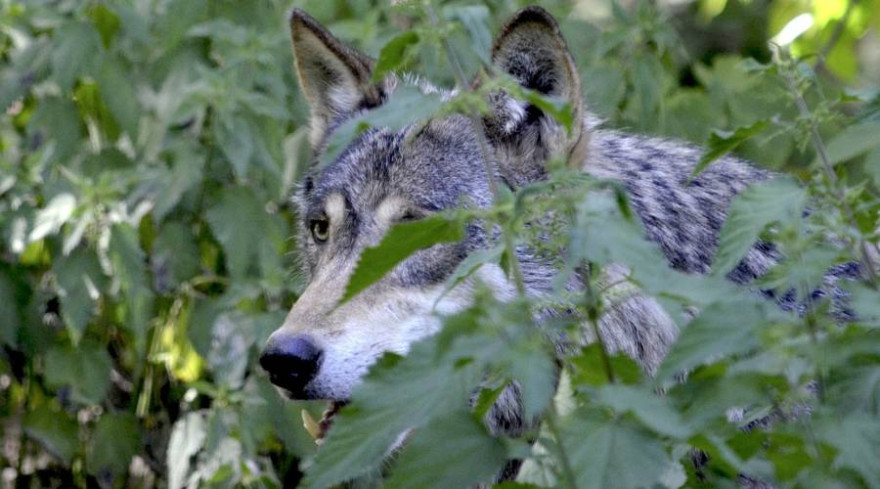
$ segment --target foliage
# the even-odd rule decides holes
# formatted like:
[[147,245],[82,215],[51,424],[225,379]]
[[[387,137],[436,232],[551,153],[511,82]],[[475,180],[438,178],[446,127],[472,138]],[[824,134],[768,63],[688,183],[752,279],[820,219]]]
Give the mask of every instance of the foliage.
[[[482,293],[471,309],[444,319],[444,329],[402,358],[388,353],[371,371],[338,417],[319,452],[298,423],[300,409],[320,410],[309,403],[283,403],[254,363],[259,350],[304,286],[293,268],[291,187],[312,159],[306,140],[306,109],[292,72],[285,2],[213,0],[102,1],[80,0],[14,2],[0,1],[0,318],[0,411],[4,428],[3,465],[12,469],[16,487],[295,487],[320,488],[355,479],[365,488],[383,483],[393,487],[459,487],[490,482],[510,457],[526,460],[519,481],[497,487],[731,487],[741,472],[788,487],[877,487],[880,480],[880,300],[876,279],[846,283],[856,319],[841,323],[826,298],[812,296],[829,267],[868,259],[880,236],[880,92],[877,73],[855,56],[878,50],[879,1],[753,2],[706,0],[661,9],[648,2],[552,3],[579,64],[588,107],[614,125],[708,145],[700,170],[731,150],[792,176],[752,188],[735,201],[721,236],[715,273],[700,278],[669,270],[616,186],[556,167],[546,182],[495,197],[495,206],[403,225],[369,253],[384,260],[363,260],[346,294],[355,295],[418,248],[457,239],[461,223],[477,218],[500,229],[497,246],[466,259],[450,279],[451,286],[491,259],[519,280],[513,247],[526,244],[557,260],[562,278],[580,272],[591,287],[573,297],[562,285],[551,296],[500,302]],[[405,2],[392,8],[354,1],[296,1],[342,37],[378,57],[379,71],[411,71],[463,90],[449,101],[412,91],[342,128],[331,142],[331,155],[367,125],[396,126],[437,113],[479,110],[486,91],[507,83],[497,78],[469,91],[465,82],[487,62],[491,33],[521,2],[500,1],[489,4]],[[594,323],[614,297],[602,271],[613,263],[630,267],[629,283],[656,297],[682,327],[681,337],[655,377],[645,376],[630,360],[604,352],[601,341],[568,352],[558,360],[548,338],[598,331]],[[759,285],[792,292],[804,306],[798,315],[783,310],[723,278],[758,237],[771,237],[786,257]],[[541,421],[524,439],[492,438],[481,419],[503,388],[516,380],[527,414]],[[773,52],[766,42],[803,14],[811,15],[811,28]],[[566,307],[582,318],[534,327],[533,310]],[[519,94],[570,126],[567,107],[529,92]],[[721,51],[710,35],[738,25],[744,37]],[[385,454],[403,432],[414,429],[406,446],[388,468]],[[566,219],[545,223],[549,211]],[[695,467],[695,449],[708,457]]]

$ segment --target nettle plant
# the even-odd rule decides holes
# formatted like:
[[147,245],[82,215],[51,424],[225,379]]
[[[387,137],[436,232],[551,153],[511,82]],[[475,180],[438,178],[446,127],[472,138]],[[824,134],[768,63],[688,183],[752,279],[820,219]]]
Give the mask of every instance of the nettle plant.
[[[290,188],[309,161],[304,112],[291,70],[286,1],[175,0],[133,3],[65,0],[60,2],[0,2],[0,339],[0,410],[9,447],[0,457],[26,487],[286,487],[301,481],[301,487],[464,487],[490,484],[512,459],[523,461],[518,479],[498,488],[736,487],[744,475],[783,487],[880,487],[880,296],[875,275],[880,205],[880,97],[875,90],[840,90],[815,73],[827,53],[795,59],[781,47],[766,65],[725,55],[708,66],[690,62],[668,16],[646,1],[629,10],[612,1],[612,18],[602,31],[579,21],[566,34],[581,67],[587,107],[619,125],[707,143],[696,174],[733,149],[769,167],[791,169],[735,198],[710,273],[702,277],[675,272],[645,235],[620,186],[573,171],[566,161],[552,161],[546,180],[514,191],[496,185],[492,207],[457,211],[395,226],[377,247],[366,249],[345,293],[352,298],[418,249],[461,239],[464,226],[475,222],[494,231],[491,245],[465,259],[448,280],[448,289],[488,263],[498,263],[518,287],[514,298],[502,302],[484,290],[468,310],[445,319],[440,333],[414,345],[406,357],[387,354],[371,369],[317,451],[299,421],[302,406],[316,416],[320,406],[283,402],[254,363],[260,348],[302,289],[292,267]],[[315,0],[304,8],[338,15],[349,40],[378,52],[373,77],[407,72],[458,90],[451,97],[400,88],[388,102],[334,132],[322,165],[366,127],[396,127],[456,112],[478,120],[488,111],[487,97],[500,90],[536,106],[567,128],[576,122],[566,104],[523,88],[491,67],[491,26],[521,5],[507,1],[484,5],[414,1],[378,9],[361,2]],[[631,359],[607,350],[597,323],[605,308],[633,289],[655,297],[682,329],[677,342],[657,372],[647,376]],[[491,436],[483,421],[497,397],[516,381],[531,428],[515,439]],[[747,289],[724,278],[758,238],[774,242],[785,259]],[[539,297],[525,295],[515,249],[526,248],[559,269],[555,289]],[[835,309],[829,297],[813,297],[831,268],[860,262],[864,280],[840,282],[848,310]],[[784,291],[799,306],[789,312],[757,293],[758,289]],[[698,87],[680,87],[677,76],[688,65]],[[398,454],[387,453],[404,431],[410,434]],[[849,11],[866,13],[875,2],[852,2]],[[609,281],[609,270],[622,264],[630,271]],[[378,23],[406,31],[388,38]],[[583,288],[565,288],[568,277],[580,277]]]
[[[574,172],[566,161],[553,162],[547,179],[512,192],[496,184],[491,208],[462,210],[395,226],[378,246],[365,250],[348,285],[343,301],[369,286],[416,250],[461,239],[464,225],[475,221],[495,231],[493,245],[464,259],[449,280],[449,289],[488,262],[500,263],[517,287],[517,297],[501,302],[486,291],[468,311],[445,318],[442,332],[415,345],[405,357],[387,353],[372,369],[338,416],[312,463],[306,465],[303,487],[322,488],[353,480],[356,487],[462,487],[490,483],[514,459],[524,462],[517,480],[497,487],[648,487],[731,486],[769,481],[782,486],[876,487],[880,478],[880,384],[878,378],[880,300],[875,277],[878,200],[868,181],[844,180],[842,162],[876,148],[880,128],[870,111],[825,146],[819,127],[840,121],[839,100],[826,99],[810,67],[776,46],[772,64],[744,62],[741,67],[783,96],[786,109],[728,132],[713,132],[694,176],[748,139],[789,137],[817,159],[798,179],[781,175],[749,188],[734,200],[722,232],[712,272],[701,277],[672,270],[656,245],[650,244],[618,185]],[[394,70],[419,68],[415,60],[443,54],[458,88],[448,100],[415,90],[394,94],[386,104],[347,123],[331,139],[328,161],[359,131],[371,126],[396,128],[438,113],[460,112],[475,121],[489,111],[486,100],[499,89],[535,105],[570,129],[572,107],[514,85],[488,63],[486,10],[475,7],[437,7],[415,1],[401,8],[414,24],[382,48],[374,78]],[[597,321],[624,285],[656,297],[681,327],[680,336],[658,371],[649,377],[631,360],[608,350]],[[494,402],[512,382],[518,386],[526,419],[535,419],[534,428],[515,439],[493,437],[483,422]],[[748,288],[737,287],[724,278],[761,237],[775,243],[785,260]],[[524,246],[555,263],[560,273],[552,294],[527,296],[515,252]],[[865,271],[863,281],[840,281],[847,307],[837,308],[831,298],[814,292],[828,284],[829,269],[857,264]],[[791,306],[782,308],[757,290],[781,291]],[[630,273],[609,284],[607,268],[624,264]],[[572,292],[567,279],[577,273],[584,287]],[[473,83],[462,66],[475,66],[478,81]]]

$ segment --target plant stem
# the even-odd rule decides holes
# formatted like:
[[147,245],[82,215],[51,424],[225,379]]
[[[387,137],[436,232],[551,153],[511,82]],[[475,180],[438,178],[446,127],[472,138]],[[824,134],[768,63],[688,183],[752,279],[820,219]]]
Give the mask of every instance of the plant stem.
[[[804,98],[798,89],[790,68],[786,66],[779,60],[780,56],[777,51],[777,63],[782,69],[783,77],[789,90],[793,96],[801,116],[809,122],[811,140],[816,150],[826,175],[829,180],[833,194],[838,200],[850,225],[858,228],[854,210],[846,201],[846,197],[844,189],[840,187],[839,180],[828,155],[826,147],[819,132],[818,127]],[[858,248],[862,265],[867,275],[867,281],[873,289],[877,284],[877,278],[875,266],[868,250],[868,246],[861,231],[858,236]]]
[[[498,187],[495,168],[491,163],[491,152],[479,115],[469,110],[465,115],[471,122],[480,152],[481,159],[488,181],[489,189],[494,203],[498,202]],[[502,231],[505,247],[509,250],[510,258],[510,272],[514,279],[518,295],[523,296],[527,293],[520,264],[517,256],[514,237],[508,223],[501,223]],[[448,38],[444,37],[441,41],[446,55],[453,70],[457,85],[462,92],[472,92],[468,85],[465,73],[459,60]],[[436,29],[440,30],[440,19],[430,1],[425,8],[426,13],[431,23]]]
[[608,381],[615,384],[616,379],[604,339],[601,333],[598,323],[599,312],[597,306],[597,299],[592,289],[591,275],[590,273],[591,267],[589,265],[580,267],[580,274],[583,278],[584,284],[585,304],[587,308],[587,320],[598,344],[600,348],[600,354]]
[[577,489],[576,478],[560,434],[561,433],[556,423],[558,416],[554,402],[552,400],[549,405],[547,415],[545,418],[546,425],[555,440],[559,455],[559,461],[562,467],[562,474],[565,483],[565,487],[572,489]]

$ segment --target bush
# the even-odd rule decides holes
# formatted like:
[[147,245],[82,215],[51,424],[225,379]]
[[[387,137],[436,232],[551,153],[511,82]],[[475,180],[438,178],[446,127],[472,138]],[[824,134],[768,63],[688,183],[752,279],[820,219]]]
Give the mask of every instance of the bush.
[[[646,377],[624,357],[609,356],[599,342],[564,355],[558,392],[552,347],[529,319],[538,307],[567,307],[595,319],[603,306],[603,293],[498,302],[487,295],[466,312],[447,319],[445,331],[414,346],[415,355],[382,358],[354,399],[370,409],[344,409],[320,452],[300,425],[300,411],[320,412],[317,403],[283,403],[254,362],[261,347],[305,285],[294,269],[291,191],[310,159],[305,112],[292,71],[286,4],[274,0],[58,1],[1,2],[0,149],[0,406],[4,424],[3,487],[294,487],[305,469],[304,487],[327,487],[356,477],[364,487],[376,484],[388,446],[405,428],[419,427],[384,482],[391,487],[461,487],[491,480],[508,458],[526,458],[523,480],[498,487],[731,487],[742,472],[788,487],[880,487],[880,298],[875,277],[845,284],[853,320],[841,322],[826,297],[804,301],[830,267],[864,260],[880,238],[880,75],[866,62],[879,51],[880,1],[754,2],[706,0],[657,8],[652,2],[551,4],[578,59],[588,107],[615,126],[707,144],[702,168],[731,150],[792,177],[753,188],[735,202],[722,236],[714,274],[697,278],[668,269],[612,187],[559,168],[536,187],[497,196],[493,209],[457,213],[412,248],[438,242],[462,222],[476,217],[497,224],[507,238],[483,258],[509,265],[512,247],[523,242],[559,258],[563,273],[584,272],[597,286],[604,266],[620,262],[632,268],[631,282],[657,297],[680,322],[698,308],[656,377]],[[447,86],[477,73],[498,25],[520,6],[517,0],[482,5],[405,2],[392,8],[359,2],[315,1],[297,2],[342,37],[377,57],[383,70],[416,72]],[[760,285],[794,291],[806,306],[794,315],[736,288],[722,278],[759,236],[771,234],[787,258]],[[478,420],[512,378],[520,382],[527,411],[541,418],[533,447],[522,440],[492,438]],[[771,52],[767,37],[797,26],[808,13],[813,24],[793,42]],[[538,240],[539,226],[526,226],[549,211],[572,217],[554,228],[555,240]],[[465,111],[480,105],[486,88],[461,94],[438,109]],[[396,110],[389,119],[362,121],[395,125],[426,114],[419,93],[413,111]],[[353,287],[365,287],[387,270],[362,266]],[[402,259],[409,250],[398,242],[383,242],[377,252]],[[567,111],[557,101],[530,97],[565,122]],[[474,411],[464,409],[468,388],[479,392]],[[460,55],[463,73],[450,69],[448,51]],[[794,417],[794,421],[754,427],[767,417]],[[547,324],[571,335],[586,324]],[[733,423],[728,418],[733,406],[749,408]],[[468,261],[455,277],[472,273],[478,263]],[[682,370],[691,371],[686,383],[674,381]]]

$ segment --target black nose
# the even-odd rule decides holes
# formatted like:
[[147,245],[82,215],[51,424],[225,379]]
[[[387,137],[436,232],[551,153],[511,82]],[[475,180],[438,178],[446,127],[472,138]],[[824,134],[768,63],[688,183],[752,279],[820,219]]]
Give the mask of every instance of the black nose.
[[260,365],[269,375],[272,383],[289,391],[291,396],[297,399],[302,399],[306,398],[304,390],[306,386],[317,374],[322,358],[322,351],[310,337],[305,335],[291,335],[289,336],[277,336],[270,339],[260,358]]

